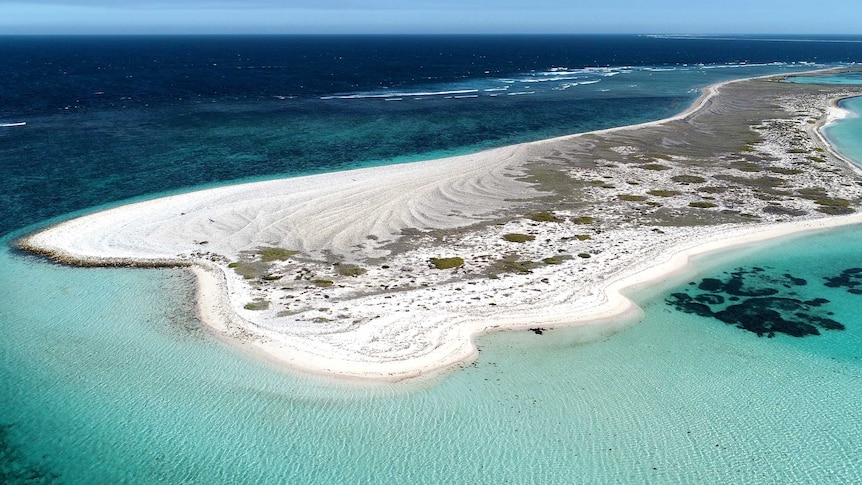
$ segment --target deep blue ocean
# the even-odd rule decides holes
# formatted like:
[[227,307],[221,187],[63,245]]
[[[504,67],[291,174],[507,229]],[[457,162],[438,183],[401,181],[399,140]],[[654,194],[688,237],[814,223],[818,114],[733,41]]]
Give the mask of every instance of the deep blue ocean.
[[[0,37],[0,124],[26,122],[23,128],[0,128],[0,234],[58,215],[132,197],[226,181],[326,171],[483,148],[662,118],[683,110],[706,84],[725,79],[800,68],[799,62],[823,64],[855,62],[862,59],[862,42],[782,42],[763,40],[666,39],[637,36],[524,36],[372,37]],[[397,96],[402,93],[448,93],[428,96]]]
[[[706,85],[730,79],[862,62],[862,37],[777,38],[667,38],[643,36],[368,36],[274,37],[0,37],[0,365],[0,483],[696,483],[847,483],[862,480],[862,417],[855,411],[862,394],[862,327],[855,290],[859,229],[846,229],[699,261],[691,273],[637,295],[646,317],[632,328],[624,322],[587,329],[554,330],[552,339],[519,332],[482,337],[482,357],[472,366],[436,381],[410,385],[357,387],[290,374],[236,352],[201,329],[195,317],[193,279],[182,270],[88,269],[61,267],[11,249],[13,238],[47,223],[128,200],[228,183],[411,161],[667,117],[686,109]],[[764,272],[806,281],[792,298],[830,300],[822,312],[846,327],[814,337],[761,337],[714,320],[678,311],[665,301],[697,284],[745,275],[749,284],[775,284]],[[836,125],[835,136],[862,139],[857,125]]]

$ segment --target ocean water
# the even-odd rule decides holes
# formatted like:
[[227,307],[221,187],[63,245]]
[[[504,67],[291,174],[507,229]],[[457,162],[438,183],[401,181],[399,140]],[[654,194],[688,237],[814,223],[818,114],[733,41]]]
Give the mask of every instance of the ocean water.
[[[861,480],[862,418],[856,410],[860,396],[862,321],[858,315],[859,228],[842,229],[701,259],[689,273],[636,293],[645,313],[643,320],[544,333],[512,332],[482,337],[477,362],[433,381],[396,385],[354,385],[289,373],[244,355],[203,331],[194,317],[192,278],[182,270],[84,269],[58,266],[10,249],[14,237],[55,220],[125,200],[220,183],[396,162],[664,117],[684,109],[705,85],[725,79],[852,62],[862,59],[862,45],[847,42],[644,38],[623,36],[542,38],[177,38],[0,38],[3,87],[0,110],[0,126],[0,225],[3,247],[0,260],[0,483],[547,483],[602,482],[850,483]],[[835,321],[802,338],[778,331],[770,338],[716,317],[726,307],[745,304],[744,310],[790,321]],[[676,293],[711,302],[709,317],[680,311]],[[828,137],[845,140],[840,128],[851,118],[831,127]]]

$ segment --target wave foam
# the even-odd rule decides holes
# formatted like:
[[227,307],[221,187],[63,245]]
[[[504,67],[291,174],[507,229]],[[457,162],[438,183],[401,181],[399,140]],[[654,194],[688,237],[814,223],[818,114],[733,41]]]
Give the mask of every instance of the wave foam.
[[479,93],[479,89],[464,89],[462,90],[436,91],[416,92],[387,93],[383,94],[373,93],[362,93],[343,95],[333,95],[320,97],[321,100],[344,99],[382,99],[398,97],[425,97],[436,96],[457,95]]

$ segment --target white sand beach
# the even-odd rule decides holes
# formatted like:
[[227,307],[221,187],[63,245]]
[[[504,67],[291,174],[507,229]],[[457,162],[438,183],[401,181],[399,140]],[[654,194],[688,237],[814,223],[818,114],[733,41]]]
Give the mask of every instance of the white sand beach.
[[[215,188],[126,205],[64,222],[23,239],[21,246],[67,263],[87,265],[190,265],[197,277],[200,320],[229,342],[298,370],[342,377],[396,381],[439,372],[475,358],[474,336],[491,331],[575,325],[620,318],[637,318],[639,309],[621,293],[628,288],[657,283],[686,268],[693,256],[804,232],[862,222],[862,214],[831,216],[815,212],[814,202],[802,199],[785,202],[806,216],[765,215],[757,222],[667,226],[640,223],[632,214],[600,203],[588,210],[555,210],[552,222],[502,215],[548,195],[525,177],[527,162],[565,142],[591,135],[637,130],[681,120],[706,108],[728,83],[709,87],[690,109],[673,118],[640,125],[494,149],[460,157]],[[640,180],[644,187],[683,172],[618,169],[595,172],[605,177],[613,200],[632,188],[625,181]],[[838,175],[813,171],[797,175],[798,179],[820,177],[831,197],[858,198],[859,186],[843,187]],[[709,198],[710,204],[738,211],[762,209],[764,202],[738,194],[733,199]],[[695,194],[681,194],[663,204],[683,210],[701,199]],[[464,263],[453,269],[437,269],[429,260],[448,257],[461,257]],[[487,274],[492,267],[531,261],[528,270]],[[766,153],[784,143],[767,133],[759,149]],[[260,261],[261,248],[285,249],[274,261]],[[839,114],[824,102],[820,122],[833,121]],[[528,240],[517,243],[505,240],[505,234],[526,234]],[[806,126],[812,143],[824,143],[814,127]],[[622,156],[635,149],[613,147]],[[249,277],[236,268],[260,272]],[[578,222],[585,214],[597,223]],[[517,259],[501,257],[517,252]]]

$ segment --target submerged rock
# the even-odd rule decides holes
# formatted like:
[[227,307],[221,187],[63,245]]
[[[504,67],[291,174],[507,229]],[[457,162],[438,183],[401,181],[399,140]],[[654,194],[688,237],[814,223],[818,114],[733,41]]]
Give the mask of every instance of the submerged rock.
[[[760,336],[771,338],[778,334],[800,337],[819,335],[821,330],[844,330],[846,326],[831,318],[832,312],[817,313],[831,300],[820,297],[803,300],[796,291],[785,291],[793,288],[808,285],[807,280],[786,273],[776,276],[763,268],[755,267],[748,269],[739,268],[721,278],[705,278],[698,282],[690,282],[683,292],[672,293],[665,302],[679,311],[714,319]],[[853,283],[862,285],[862,268],[854,268],[837,277],[827,278],[827,285]],[[696,289],[705,292],[695,294]],[[858,273],[859,282],[854,281]],[[851,291],[862,291],[851,287]]]

